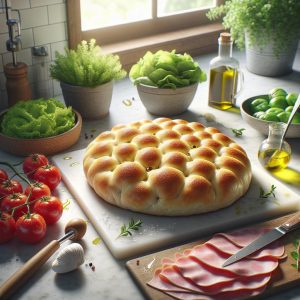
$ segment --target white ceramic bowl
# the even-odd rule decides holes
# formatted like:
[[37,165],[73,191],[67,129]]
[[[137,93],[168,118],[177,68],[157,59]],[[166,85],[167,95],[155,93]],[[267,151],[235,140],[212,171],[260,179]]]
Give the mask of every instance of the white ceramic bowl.
[[[61,152],[67,149],[77,142],[78,138],[79,140],[82,124],[82,117],[78,112],[74,110],[76,116],[75,123],[74,127],[67,131],[61,134],[54,136],[42,138],[32,139],[19,138],[7,136],[0,133],[0,149],[4,151],[15,155],[22,156],[26,156],[33,153],[40,153],[46,155],[53,155],[57,153]],[[0,118],[4,115],[6,111],[1,113]]]
[[[267,95],[258,95],[247,99],[243,101],[240,107],[241,114],[243,119],[251,126],[257,130],[265,135],[268,135],[269,129],[269,124],[273,122],[267,121],[256,118],[251,115],[250,105],[252,101],[258,98],[266,98],[269,96]],[[289,138],[299,138],[300,136],[300,124],[291,124],[288,130],[286,137]]]
[[137,89],[139,96],[143,104],[148,111],[152,114],[162,116],[167,116],[176,115],[182,113],[187,110],[187,109],[193,100],[198,87],[198,83],[185,87],[173,89],[160,88],[138,84]]

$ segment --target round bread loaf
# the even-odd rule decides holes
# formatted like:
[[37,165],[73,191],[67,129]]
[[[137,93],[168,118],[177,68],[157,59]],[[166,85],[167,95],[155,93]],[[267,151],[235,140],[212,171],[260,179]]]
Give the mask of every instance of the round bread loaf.
[[83,161],[84,171],[89,184],[102,199],[114,205],[131,210],[148,214],[170,216],[179,216],[197,214],[215,211],[230,205],[246,193],[251,181],[251,165],[245,152],[238,144],[215,128],[211,127],[206,127],[197,122],[189,122],[179,119],[160,118],[153,120],[143,120],[123,125],[115,125],[111,131],[103,132],[88,145]]

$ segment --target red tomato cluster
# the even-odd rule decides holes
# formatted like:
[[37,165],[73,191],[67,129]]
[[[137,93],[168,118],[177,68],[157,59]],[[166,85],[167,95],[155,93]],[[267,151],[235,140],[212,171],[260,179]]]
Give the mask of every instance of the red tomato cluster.
[[32,154],[25,158],[22,166],[24,172],[31,181],[24,190],[20,182],[14,179],[9,179],[7,172],[3,169],[0,169],[0,244],[9,241],[16,235],[22,241],[26,243],[37,243],[45,236],[47,226],[56,223],[60,218],[63,212],[63,206],[59,198],[50,194],[61,181],[61,174],[59,169],[49,163],[47,157],[41,154]]

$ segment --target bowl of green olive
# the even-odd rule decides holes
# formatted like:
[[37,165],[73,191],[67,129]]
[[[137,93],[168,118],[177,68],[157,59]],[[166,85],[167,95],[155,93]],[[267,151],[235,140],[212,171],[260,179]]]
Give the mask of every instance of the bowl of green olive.
[[[243,101],[240,108],[241,114],[243,119],[250,125],[257,130],[266,135],[268,135],[269,127],[270,122],[280,122],[287,123],[287,122],[296,102],[298,95],[297,93],[293,92],[288,93],[288,92],[281,88],[274,88],[267,94],[260,95],[254,96]],[[299,110],[295,115],[289,128],[286,137],[291,138],[296,138],[300,137],[300,108]]]

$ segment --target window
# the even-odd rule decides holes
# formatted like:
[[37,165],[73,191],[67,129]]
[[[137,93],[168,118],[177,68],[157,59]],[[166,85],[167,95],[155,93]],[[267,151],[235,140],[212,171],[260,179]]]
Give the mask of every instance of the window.
[[206,16],[207,9],[225,1],[221,0],[117,0],[67,0],[69,45],[72,49],[82,40],[88,40],[95,37],[96,41],[105,51],[119,54],[123,65],[131,65],[148,50],[155,51],[159,49],[171,50],[175,49],[179,52],[188,52],[193,55],[197,55],[214,49],[217,45],[217,38],[222,28],[221,24],[217,23],[212,23]]

